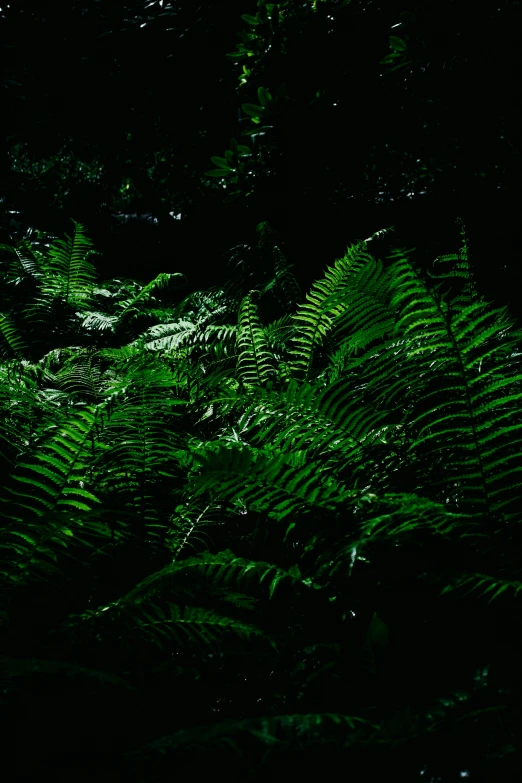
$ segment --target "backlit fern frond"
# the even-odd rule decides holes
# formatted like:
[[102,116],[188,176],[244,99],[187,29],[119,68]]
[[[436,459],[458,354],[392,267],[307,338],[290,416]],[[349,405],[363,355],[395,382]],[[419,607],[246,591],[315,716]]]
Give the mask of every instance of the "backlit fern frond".
[[269,350],[265,333],[258,316],[256,306],[253,300],[253,292],[251,292],[242,300],[238,317],[239,329],[237,341],[238,354],[238,374],[245,385],[261,386],[275,375],[275,370],[273,356]]
[[[293,318],[296,325],[296,333],[293,339],[291,370],[293,374],[305,380],[310,379],[316,350],[322,345],[325,338],[339,323],[342,332],[355,322],[360,332],[369,330],[370,326],[376,334],[385,333],[389,328],[389,318],[379,299],[384,289],[380,279],[383,274],[383,270],[368,253],[366,243],[360,242],[348,248],[344,257],[336,261],[334,267],[329,267],[323,279],[315,283],[310,293],[306,295],[307,302],[301,304]],[[350,315],[353,298],[359,309],[353,319]],[[376,318],[383,324],[379,329],[373,324]],[[359,282],[366,285],[366,289],[360,290],[356,287]],[[361,337],[354,338],[355,343],[365,344]],[[373,265],[374,269],[368,272],[367,265]]]
[[436,287],[432,289],[403,254],[399,250],[394,256],[391,270],[392,306],[397,313],[395,337],[379,348],[369,352],[362,361],[353,363],[352,370],[364,391],[375,403],[402,409],[404,426],[409,440],[408,452],[415,467],[422,471],[437,465],[438,477],[419,472],[419,486],[427,487],[456,486],[459,510],[491,517],[502,513],[507,520],[522,507],[522,494],[518,477],[521,471],[518,445],[522,440],[522,422],[519,414],[522,391],[522,375],[517,347],[521,334],[511,331],[513,323],[504,309],[492,309],[482,298],[470,304],[458,297],[450,300]]
[[49,248],[48,258],[43,262],[44,277],[41,283],[41,292],[36,303],[35,308],[47,306],[50,301],[57,298],[61,299],[64,303],[73,305],[82,309],[87,307],[92,296],[94,282],[97,276],[95,268],[88,258],[93,252],[93,244],[80,223],[73,221],[74,227],[72,236],[67,236],[63,239],[57,239]]

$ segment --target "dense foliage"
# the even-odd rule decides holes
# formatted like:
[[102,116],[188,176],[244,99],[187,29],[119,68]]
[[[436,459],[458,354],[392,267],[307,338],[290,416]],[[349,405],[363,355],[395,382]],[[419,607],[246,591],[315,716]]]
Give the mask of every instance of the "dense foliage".
[[520,1],[485,0],[479,4],[391,0],[208,0],[17,0],[0,7],[2,122],[0,129],[0,701],[8,741],[2,771],[13,769],[20,780],[161,782],[182,774],[244,780],[329,778],[340,772],[354,780],[520,780],[521,647],[517,625],[520,588],[521,431],[520,306],[515,281],[519,254],[518,193],[520,177]]
[[520,593],[521,421],[520,334],[506,310],[490,307],[478,291],[470,269],[464,229],[457,252],[439,257],[424,274],[406,248],[380,254],[385,231],[348,247],[304,296],[267,224],[259,227],[264,270],[235,270],[226,287],[183,294],[183,276],[164,272],[145,285],[129,279],[96,280],[92,244],[80,223],[64,239],[3,246],[1,258],[0,456],[2,469],[0,549],[2,705],[16,731],[14,760],[21,779],[120,779],[151,783],[185,773],[241,779],[310,779],[340,766],[359,780],[434,779],[515,780],[520,774],[520,640],[513,623]]

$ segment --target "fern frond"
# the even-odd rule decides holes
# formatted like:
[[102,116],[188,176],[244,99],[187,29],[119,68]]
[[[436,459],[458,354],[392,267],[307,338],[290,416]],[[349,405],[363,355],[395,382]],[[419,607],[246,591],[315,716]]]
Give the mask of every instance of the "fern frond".
[[[89,453],[94,447],[94,430],[96,422],[96,410],[91,406],[87,406],[74,411],[74,415],[46,440],[34,455],[36,461],[31,463],[20,462],[12,478],[27,490],[7,488],[15,505],[38,516],[51,513],[65,506],[71,511],[90,511],[93,503],[101,502],[90,492],[84,488]],[[24,468],[25,474],[19,471]]]
[[117,602],[73,618],[67,623],[67,627],[81,629],[86,623],[94,628],[98,639],[110,641],[115,631],[120,635],[123,627],[126,632],[164,651],[166,644],[184,648],[188,644],[198,647],[204,646],[218,652],[226,638],[232,636],[245,641],[258,641],[268,643],[273,649],[277,645],[272,636],[256,626],[219,613],[206,607],[180,606],[167,602],[160,606],[151,602],[125,603],[120,606]]
[[141,601],[148,596],[172,591],[176,592],[177,587],[183,591],[187,586],[194,590],[194,585],[206,586],[213,589],[222,588],[244,594],[251,593],[266,585],[269,599],[273,599],[277,586],[286,581],[293,586],[306,586],[309,590],[309,582],[301,580],[298,568],[286,570],[266,562],[248,560],[235,556],[233,552],[227,549],[216,553],[204,552],[195,557],[188,558],[168,565],[163,569],[151,575],[141,582],[121,599],[122,603],[128,600]]
[[441,595],[454,591],[459,591],[467,588],[463,594],[469,594],[475,591],[483,597],[489,596],[488,603],[490,603],[505,593],[515,598],[522,592],[522,581],[502,579],[488,574],[476,573],[458,577],[454,580],[452,584],[448,585],[441,591]]
[[136,295],[129,299],[118,303],[118,313],[120,320],[140,312],[145,304],[156,301],[156,296],[157,292],[170,287],[173,282],[186,282],[186,277],[181,273],[160,273],[156,278],[142,288]]
[[[513,323],[502,308],[493,310],[481,299],[470,304],[458,298],[450,300],[436,288],[430,288],[408,259],[399,251],[395,251],[391,271],[392,307],[397,313],[395,337],[351,363],[351,371],[368,397],[375,404],[400,409],[408,441],[409,458],[418,470],[419,487],[457,487],[459,508],[477,515],[514,514],[522,505],[522,496],[517,475],[522,469],[519,464],[517,445],[522,439],[522,422],[519,415],[522,375],[520,371],[517,349],[520,333],[509,333]],[[438,471],[439,476],[424,473],[429,467]]]
[[190,490],[196,494],[207,492],[227,502],[241,499],[249,509],[268,514],[271,518],[280,521],[292,514],[303,514],[314,508],[334,511],[354,496],[331,479],[327,484],[321,481],[320,464],[311,461],[304,467],[298,468],[291,466],[284,455],[276,455],[238,446],[229,447],[217,442],[212,450],[193,454],[194,459],[201,463],[201,473],[190,477]]
[[100,401],[102,397],[104,388],[108,385],[108,381],[102,379],[102,374],[99,366],[93,363],[93,356],[91,352],[87,352],[80,349],[78,352],[66,361],[54,377],[54,382],[59,389],[63,389],[70,394],[77,394],[82,395],[96,403]]
[[275,372],[273,356],[269,349],[265,334],[257,314],[257,309],[252,297],[254,292],[250,292],[242,301],[239,311],[238,321],[239,327],[237,342],[238,350],[238,374],[245,385],[261,386],[274,376]]
[[90,331],[103,333],[106,332],[115,332],[119,317],[98,311],[85,311],[80,315],[82,316],[81,327]]
[[[293,339],[294,349],[289,353],[296,358],[291,361],[291,372],[306,380],[310,377],[315,352],[322,344],[324,339],[333,329],[338,318],[350,309],[350,293],[355,291],[355,282],[369,263],[376,263],[368,253],[364,241],[349,247],[344,257],[336,261],[334,267],[329,267],[323,279],[315,283],[310,293],[306,295],[307,302],[301,304],[293,318],[296,323],[296,335]],[[366,324],[370,323],[372,314],[366,315]],[[365,278],[369,287],[372,279],[371,275]],[[381,321],[383,317],[381,310],[377,310],[378,315]],[[383,329],[388,328],[388,322],[385,318]],[[378,274],[382,274],[381,268]]]
[[73,304],[82,309],[86,308],[92,295],[93,286],[97,275],[94,265],[88,260],[93,251],[93,243],[87,235],[83,226],[79,223],[72,221],[74,226],[73,235],[57,240],[50,246],[48,258],[44,261],[44,272],[45,276],[42,286],[42,293],[45,299],[58,297],[68,304]]
[[16,356],[19,357],[27,356],[29,349],[26,341],[11,317],[11,316],[0,313],[0,333],[8,347],[9,351]]
[[123,540],[129,535],[119,523],[109,526],[101,512],[80,513],[58,509],[52,513],[43,514],[37,517],[6,515],[5,522],[0,533],[0,575],[4,584],[3,590],[8,590],[31,583],[49,581],[56,577],[63,578],[63,572],[58,559],[74,557],[69,550],[77,544],[89,548],[92,554],[98,550],[100,544]]

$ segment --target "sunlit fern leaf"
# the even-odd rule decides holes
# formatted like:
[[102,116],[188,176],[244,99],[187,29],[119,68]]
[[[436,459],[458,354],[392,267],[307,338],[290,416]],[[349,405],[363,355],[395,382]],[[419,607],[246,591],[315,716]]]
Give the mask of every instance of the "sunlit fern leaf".
[[[353,278],[347,288],[343,291],[334,293],[325,304],[330,310],[331,316],[335,317],[332,338],[339,344],[339,350],[356,353],[392,332],[395,319],[389,303],[389,275],[385,271],[381,261],[370,258],[366,264]],[[332,372],[335,378],[335,361]]]
[[115,332],[116,326],[118,322],[118,318],[117,316],[97,311],[86,311],[81,314],[82,319],[81,326],[85,329],[94,332],[98,332],[102,333],[109,332]]
[[29,242],[24,238],[16,246],[0,245],[0,253],[5,256],[0,263],[0,274],[7,284],[18,296],[23,285],[29,281],[35,283],[43,277],[42,260],[42,253],[34,251]]
[[174,315],[176,320],[189,321],[202,328],[209,324],[224,318],[228,319],[233,304],[233,300],[228,298],[224,290],[217,287],[202,291],[196,291],[186,297],[174,308]]
[[296,453],[306,448],[310,459],[335,453],[339,465],[363,460],[363,449],[376,440],[391,437],[396,427],[385,410],[361,405],[360,398],[353,394],[352,381],[342,379],[326,387],[318,388],[313,384],[292,379],[283,389],[275,390],[268,385],[266,389],[255,389],[244,395],[221,394],[218,410],[229,413],[232,409],[236,411],[239,431],[244,432],[249,441],[258,446],[269,445],[286,453]]
[[143,354],[143,350],[142,346],[134,343],[128,345],[124,345],[116,348],[105,348],[98,351],[96,355],[101,359],[109,361],[113,367],[118,368],[125,365],[129,360],[137,356],[142,360]]
[[333,267],[329,267],[324,278],[316,282],[306,296],[307,302],[301,303],[293,319],[296,324],[296,334],[293,339],[294,349],[289,353],[294,357],[291,364],[293,374],[306,380],[310,378],[316,349],[320,347],[328,333],[334,328],[336,319],[349,308],[349,297],[344,296],[350,291],[350,286],[369,262],[375,263],[367,251],[366,242],[360,242],[348,248],[344,257],[336,261]]
[[141,345],[148,350],[155,351],[173,351],[186,345],[197,330],[193,323],[186,321],[180,321],[172,323],[164,323],[151,326],[132,344]]
[[[459,489],[459,508],[478,514],[514,514],[522,505],[518,443],[522,442],[522,423],[519,410],[522,378],[517,348],[521,334],[510,330],[513,324],[504,309],[492,309],[481,299],[468,304],[460,299],[449,300],[428,286],[409,260],[399,252],[394,255],[392,271],[392,306],[397,310],[396,339],[390,340],[377,350],[369,352],[360,363],[354,364],[362,387],[377,403],[400,407],[408,413],[409,450],[412,461],[421,456],[425,464],[435,464],[439,456],[444,457],[443,473],[433,484],[457,485]],[[419,476],[419,480],[429,485],[429,476]]]
[[59,298],[68,304],[73,304],[83,310],[87,307],[92,296],[93,288],[97,274],[94,266],[88,258],[93,252],[93,243],[87,235],[83,226],[72,220],[74,227],[72,235],[55,241],[49,248],[49,254],[43,265],[44,277],[41,286],[41,304],[50,299]]
[[238,374],[245,385],[261,386],[275,375],[274,357],[269,349],[266,337],[257,312],[257,307],[253,300],[253,292],[250,292],[242,301],[239,310],[238,321],[239,327],[237,340],[238,360]]
[[119,302],[117,314],[118,314],[120,321],[138,312],[142,311],[144,305],[146,305],[155,300],[157,293],[169,287],[174,283],[181,283],[186,281],[185,275],[178,273],[160,273],[156,278],[146,285],[142,287],[138,293],[130,299]]
[[67,506],[70,510],[90,511],[93,503],[99,503],[99,499],[84,487],[87,465],[92,456],[96,419],[96,410],[91,406],[86,406],[73,412],[55,433],[49,436],[34,455],[34,461],[30,463],[19,462],[12,477],[19,489],[7,488],[15,507],[22,508],[40,517]]

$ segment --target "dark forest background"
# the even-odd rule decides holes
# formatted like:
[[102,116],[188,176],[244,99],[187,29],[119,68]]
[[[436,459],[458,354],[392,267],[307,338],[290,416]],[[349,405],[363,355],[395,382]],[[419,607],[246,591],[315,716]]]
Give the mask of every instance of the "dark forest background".
[[[353,241],[394,224],[393,242],[417,248],[418,258],[429,260],[456,242],[455,218],[462,217],[471,239],[472,261],[490,298],[519,307],[513,289],[521,247],[518,223],[521,158],[520,2],[488,0],[474,6],[453,0],[435,2],[306,0],[272,4],[250,0],[223,2],[83,0],[25,0],[1,6],[3,77],[0,170],[1,224],[4,238],[31,228],[63,234],[73,218],[84,223],[101,254],[101,277],[124,275],[144,280],[162,271],[186,272],[191,287],[217,284],[226,278],[226,251],[238,245],[255,246],[257,223],[269,220],[300,281],[313,281]],[[242,148],[234,154],[231,138]]]

